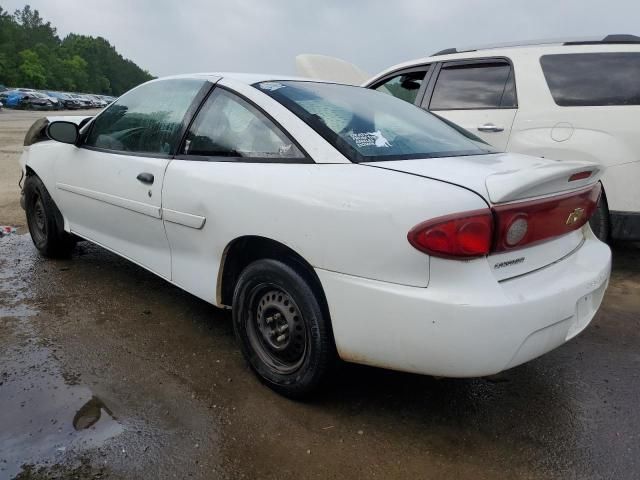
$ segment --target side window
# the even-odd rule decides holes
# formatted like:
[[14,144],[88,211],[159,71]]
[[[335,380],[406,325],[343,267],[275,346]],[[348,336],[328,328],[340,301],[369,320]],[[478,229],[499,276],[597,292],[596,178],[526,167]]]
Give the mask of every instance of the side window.
[[304,159],[305,157],[292,141],[261,112],[239,97],[218,87],[206,101],[189,131],[186,139],[183,153],[190,155],[216,157],[277,159]]
[[381,84],[375,87],[375,90],[386,93],[411,103],[414,103],[419,90],[424,80],[426,74],[426,70],[422,71],[406,73],[398,75],[386,80]]
[[582,106],[609,106],[640,105],[640,52],[603,52],[601,53],[587,53],[543,55],[540,60],[543,72],[551,93],[556,104],[563,107]]
[[167,155],[177,149],[178,137],[185,114],[196,96],[206,81],[195,79],[173,79],[153,82],[141,86],[123,95],[94,120],[84,145],[115,151]]
[[510,64],[504,61],[445,65],[441,69],[433,91],[429,108],[431,110],[480,109],[516,108],[516,92],[514,76]]

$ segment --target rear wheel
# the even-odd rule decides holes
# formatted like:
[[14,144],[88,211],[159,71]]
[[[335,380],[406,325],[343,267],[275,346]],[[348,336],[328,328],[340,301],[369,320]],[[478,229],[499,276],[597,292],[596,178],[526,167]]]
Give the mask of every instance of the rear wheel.
[[601,196],[595,212],[590,219],[590,225],[594,233],[601,241],[606,242],[609,240],[610,229],[609,212],[605,195],[604,192]]
[[301,271],[277,260],[263,259],[254,262],[245,268],[237,282],[233,302],[233,321],[235,335],[245,358],[260,380],[274,390],[286,396],[298,398],[308,395],[319,387],[326,377],[335,358],[335,350],[328,318],[324,313],[316,293]]
[[42,255],[49,257],[68,257],[76,244],[75,237],[63,230],[63,219],[61,214],[38,175],[31,175],[26,178],[24,189],[27,222],[33,243]]

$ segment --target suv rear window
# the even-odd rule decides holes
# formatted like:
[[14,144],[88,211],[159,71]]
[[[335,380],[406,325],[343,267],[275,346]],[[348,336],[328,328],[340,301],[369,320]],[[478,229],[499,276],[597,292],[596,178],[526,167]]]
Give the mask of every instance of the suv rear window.
[[640,53],[632,52],[621,52],[617,53],[591,53],[543,55],[540,60],[543,72],[555,103],[560,106],[601,106],[624,105],[640,105]]

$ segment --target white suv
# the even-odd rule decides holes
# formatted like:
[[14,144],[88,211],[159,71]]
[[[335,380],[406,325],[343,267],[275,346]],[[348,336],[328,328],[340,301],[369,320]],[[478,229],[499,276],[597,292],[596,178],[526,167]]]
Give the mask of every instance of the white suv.
[[[585,160],[594,161],[606,167],[602,180],[604,193],[598,212],[592,219],[592,229],[602,239],[640,239],[640,37],[629,35],[610,35],[602,39],[562,41],[547,41],[524,45],[504,45],[481,48],[443,50],[429,57],[395,65],[365,82],[364,86],[386,92],[414,103],[460,126],[501,150],[561,160]],[[319,65],[325,69],[314,74],[328,73],[327,65]]]

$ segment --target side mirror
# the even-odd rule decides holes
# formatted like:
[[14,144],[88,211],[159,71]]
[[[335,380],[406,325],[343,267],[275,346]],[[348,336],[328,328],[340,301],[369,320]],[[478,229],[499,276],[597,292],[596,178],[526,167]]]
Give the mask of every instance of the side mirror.
[[78,127],[75,123],[66,121],[54,121],[49,124],[46,131],[48,137],[56,141],[69,144],[74,144],[77,142],[79,135],[79,131]]

